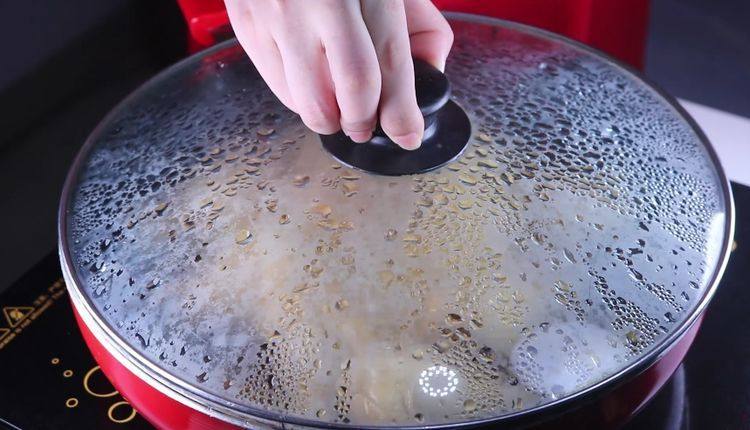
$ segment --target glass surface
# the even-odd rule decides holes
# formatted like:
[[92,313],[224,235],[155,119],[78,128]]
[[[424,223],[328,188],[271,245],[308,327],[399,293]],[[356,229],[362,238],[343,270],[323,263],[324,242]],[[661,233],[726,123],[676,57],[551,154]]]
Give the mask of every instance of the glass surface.
[[501,416],[569,396],[617,373],[650,351],[689,316],[704,296],[721,256],[726,220],[723,185],[701,140],[677,111],[654,90],[613,64],[573,45],[518,29],[452,19],[456,41],[447,66],[455,100],[472,119],[473,137],[462,158],[436,171],[415,176],[379,177],[342,167],[322,149],[318,138],[274,98],[237,44],[194,58],[151,82],[128,100],[97,130],[72,194],[67,221],[68,242],[79,287],[105,322],[150,365],[244,411],[263,410],[320,421],[367,425],[430,425]]

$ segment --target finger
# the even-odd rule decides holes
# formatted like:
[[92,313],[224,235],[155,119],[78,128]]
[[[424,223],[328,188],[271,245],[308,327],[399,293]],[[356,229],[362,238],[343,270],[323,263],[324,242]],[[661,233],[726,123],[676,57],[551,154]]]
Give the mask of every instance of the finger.
[[411,52],[414,57],[421,59],[444,71],[446,59],[453,43],[453,33],[448,23],[436,7],[428,0],[404,0],[408,30],[410,35]]
[[292,101],[303,121],[312,130],[321,134],[332,134],[340,130],[340,116],[330,72],[321,41],[318,37],[310,37],[315,33],[309,29],[299,28],[305,23],[293,19],[284,22],[274,35],[280,50],[285,75]]
[[363,15],[377,54],[382,80],[382,84],[379,113],[381,129],[397,144],[406,149],[415,149],[419,147],[424,130],[424,122],[416,101],[413,63],[411,58],[404,5],[401,0],[364,0],[362,4]]
[[239,42],[252,61],[261,76],[278,99],[290,109],[297,112],[292,100],[285,77],[281,56],[277,46],[270,34],[263,30],[265,27],[256,24],[251,10],[243,1],[225,1],[227,11],[233,28]]
[[315,21],[319,27],[333,83],[336,99],[340,113],[340,124],[343,131],[355,142],[365,142],[371,138],[377,119],[377,110],[381,89],[381,81],[375,49],[363,20],[359,1],[338,2],[336,7],[319,8],[313,9],[317,15]]

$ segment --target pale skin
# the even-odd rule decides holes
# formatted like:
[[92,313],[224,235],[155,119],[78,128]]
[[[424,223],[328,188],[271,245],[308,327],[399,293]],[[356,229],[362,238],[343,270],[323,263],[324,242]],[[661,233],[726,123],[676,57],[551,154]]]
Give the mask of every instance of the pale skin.
[[370,139],[377,123],[394,142],[406,149],[418,149],[422,138],[424,123],[416,102],[412,56],[424,60],[442,70],[453,41],[453,34],[447,22],[429,0],[225,0],[231,24],[240,43],[269,87],[284,105],[298,114],[309,129],[322,134],[332,134],[341,130],[355,142],[364,142]]

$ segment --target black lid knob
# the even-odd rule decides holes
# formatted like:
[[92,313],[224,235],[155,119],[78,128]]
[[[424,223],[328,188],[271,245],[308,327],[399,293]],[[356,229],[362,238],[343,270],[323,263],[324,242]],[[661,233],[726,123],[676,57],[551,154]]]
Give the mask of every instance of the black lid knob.
[[422,144],[418,149],[410,151],[400,147],[389,139],[379,127],[375,130],[372,140],[364,143],[353,142],[341,131],[332,135],[320,135],[323,147],[342,163],[371,173],[395,176],[423,173],[440,167],[457,157],[467,145],[471,132],[470,122],[464,111],[455,103],[450,100],[450,83],[444,74],[426,62],[415,59],[414,63],[417,103],[424,117],[425,129]]
[[446,75],[428,63],[414,58],[415,86],[417,103],[423,116],[426,117],[435,113],[447,103],[450,99],[451,85]]

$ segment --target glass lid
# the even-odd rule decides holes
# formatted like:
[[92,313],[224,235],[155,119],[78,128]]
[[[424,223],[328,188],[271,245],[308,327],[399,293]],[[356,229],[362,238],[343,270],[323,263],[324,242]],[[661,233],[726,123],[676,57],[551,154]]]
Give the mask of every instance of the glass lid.
[[456,40],[445,71],[453,86],[452,100],[466,112],[472,125],[469,143],[458,159],[427,173],[398,176],[375,175],[339,164],[321,145],[321,140],[275,99],[236,42],[228,42],[176,65],[142,87],[110,114],[90,137],[69,178],[61,210],[61,254],[74,304],[102,342],[160,388],[240,424],[254,416],[295,423],[365,426],[427,426],[505,417],[579,395],[650,360],[688,326],[709,300],[724,264],[731,227],[731,203],[727,183],[704,137],[674,104],[630,72],[591,51],[540,31],[500,21],[453,15],[450,21]]

